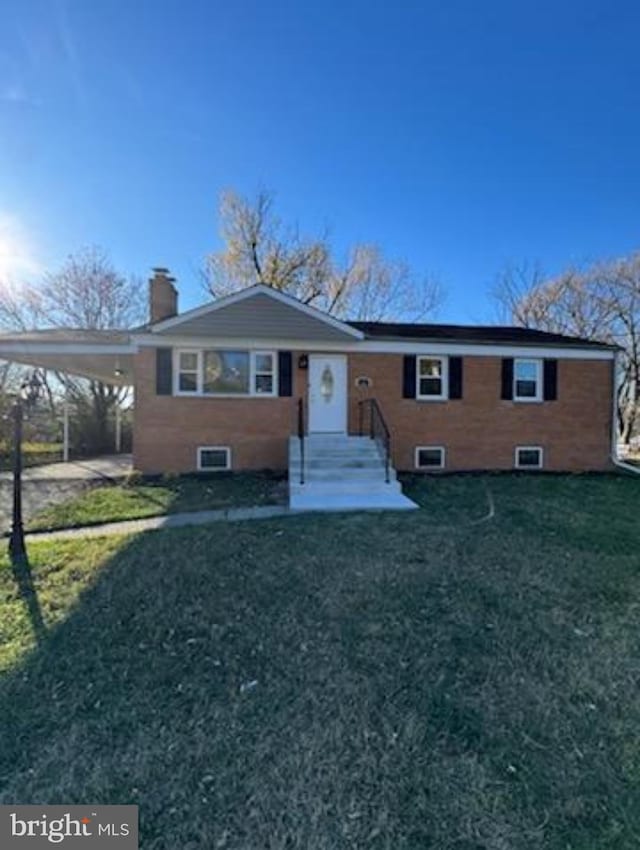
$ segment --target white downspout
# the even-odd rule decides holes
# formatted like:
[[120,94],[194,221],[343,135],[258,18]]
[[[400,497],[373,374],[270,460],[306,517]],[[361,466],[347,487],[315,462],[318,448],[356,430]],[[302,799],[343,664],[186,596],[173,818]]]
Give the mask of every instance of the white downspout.
[[69,412],[68,391],[65,385],[64,403],[63,408],[63,460],[65,463],[69,462]]
[[640,468],[630,464],[626,463],[618,458],[617,447],[618,443],[617,402],[617,392],[619,380],[618,355],[617,349],[614,353],[612,382],[613,380],[612,395],[612,418],[611,437],[612,441],[611,450],[611,460],[617,467],[636,474],[640,474]]
[[121,451],[122,439],[121,412],[120,405],[119,401],[116,401],[115,410],[115,450],[118,455]]

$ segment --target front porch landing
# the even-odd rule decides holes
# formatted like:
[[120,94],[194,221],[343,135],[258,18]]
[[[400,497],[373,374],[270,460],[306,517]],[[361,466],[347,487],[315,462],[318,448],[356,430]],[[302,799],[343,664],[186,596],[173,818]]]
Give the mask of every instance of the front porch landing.
[[389,481],[386,480],[384,464],[376,441],[366,437],[339,435],[314,434],[304,438],[304,460],[301,456],[301,440],[297,437],[291,437],[289,447],[289,498],[290,508],[295,511],[402,510],[412,510],[419,506],[404,495],[394,469],[389,469]]

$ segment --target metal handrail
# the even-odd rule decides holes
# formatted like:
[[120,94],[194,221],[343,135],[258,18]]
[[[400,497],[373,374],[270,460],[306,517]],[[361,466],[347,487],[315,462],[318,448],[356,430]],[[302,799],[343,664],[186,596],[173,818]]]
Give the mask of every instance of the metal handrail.
[[390,483],[390,469],[391,441],[390,432],[383,415],[380,406],[375,398],[369,398],[363,400],[358,403],[359,411],[359,430],[360,436],[364,436],[365,414],[365,407],[368,413],[368,429],[370,438],[376,440],[380,447],[384,456],[385,478],[386,483]]
[[304,410],[304,402],[303,397],[299,398],[297,403],[298,413],[298,432],[300,451],[300,484],[305,484],[305,433]]

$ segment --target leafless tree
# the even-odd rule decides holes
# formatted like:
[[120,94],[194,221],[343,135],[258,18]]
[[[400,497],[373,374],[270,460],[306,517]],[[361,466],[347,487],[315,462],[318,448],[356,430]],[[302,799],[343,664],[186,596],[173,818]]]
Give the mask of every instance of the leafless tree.
[[609,311],[612,331],[610,337],[611,341],[621,346],[622,351],[620,356],[621,380],[618,389],[618,410],[620,435],[623,442],[627,445],[640,421],[640,252],[627,258],[604,264],[601,269],[601,297]]
[[[71,328],[89,330],[126,329],[142,322],[146,316],[145,290],[137,280],[129,279],[118,273],[104,252],[98,248],[90,247],[70,256],[58,271],[46,275],[40,283],[17,286],[5,285],[0,287],[0,326],[5,330],[26,330],[48,328]],[[46,388],[51,405],[55,405],[55,384],[63,388],[89,436],[88,447],[95,451],[106,451],[109,446],[109,424],[116,407],[128,398],[128,390],[99,381],[79,378],[61,373],[54,373],[54,383],[44,374]]]
[[442,302],[443,292],[437,281],[428,276],[418,280],[405,262],[387,260],[378,246],[372,245],[356,245],[348,253],[346,260],[341,262],[336,259],[326,234],[311,238],[302,236],[297,227],[286,227],[275,213],[272,194],[261,190],[254,199],[248,199],[230,191],[222,195],[220,206],[221,234],[225,244],[222,250],[211,254],[205,259],[204,276],[206,288],[216,298],[258,283],[262,283],[293,295],[302,301],[339,317],[366,320],[384,320],[401,319],[416,321],[430,316]]
[[553,277],[546,277],[538,265],[524,264],[508,267],[498,276],[493,294],[502,316],[519,325],[620,345],[620,382],[618,388],[618,424],[621,441],[628,443],[640,418],[640,252],[623,259],[597,262],[583,267],[572,267]]

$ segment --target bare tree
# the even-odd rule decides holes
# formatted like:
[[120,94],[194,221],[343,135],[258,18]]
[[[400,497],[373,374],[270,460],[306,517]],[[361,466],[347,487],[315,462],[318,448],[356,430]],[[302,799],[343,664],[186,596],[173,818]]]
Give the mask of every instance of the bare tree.
[[545,277],[541,265],[537,262],[524,261],[520,263],[508,263],[496,276],[491,292],[496,308],[497,320],[504,323],[514,323],[523,327],[535,327],[535,319],[531,314],[527,297],[544,283]]
[[220,205],[221,234],[226,245],[221,251],[210,254],[205,260],[204,275],[206,288],[216,298],[260,282],[291,294],[303,301],[339,317],[366,320],[384,320],[401,319],[417,321],[431,315],[442,301],[443,293],[437,281],[430,277],[416,278],[405,262],[387,260],[376,245],[357,245],[350,250],[345,261],[339,262],[335,257],[326,234],[312,238],[302,236],[297,227],[286,227],[275,213],[272,194],[262,190],[252,201],[231,191],[223,194]]
[[[146,315],[145,291],[138,280],[128,279],[116,271],[106,254],[98,248],[90,247],[70,256],[58,271],[48,274],[38,285],[0,286],[0,326],[6,330],[23,330],[60,327],[90,330],[125,329],[142,322]],[[65,390],[86,434],[86,450],[99,452],[109,449],[110,421],[115,410],[128,396],[128,390],[96,380],[77,378],[66,374],[54,373],[56,383]],[[44,375],[46,387],[52,409],[55,405],[55,392],[51,381]]]
[[621,369],[621,379],[618,389],[618,414],[620,435],[623,443],[628,444],[640,420],[640,254],[635,254],[627,258],[606,264],[601,267],[601,297],[609,312],[611,329],[610,340],[621,347],[620,365]]
[[572,267],[553,277],[545,277],[539,266],[528,264],[507,267],[498,277],[492,294],[503,316],[507,316],[516,324],[613,344],[620,347],[620,382],[618,388],[618,426],[621,439],[628,444],[640,417],[640,253],[623,259],[599,262],[583,267]]

